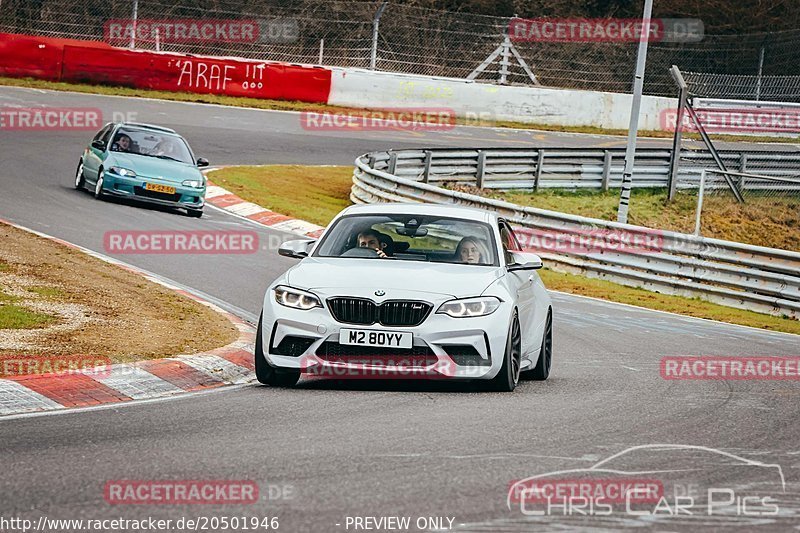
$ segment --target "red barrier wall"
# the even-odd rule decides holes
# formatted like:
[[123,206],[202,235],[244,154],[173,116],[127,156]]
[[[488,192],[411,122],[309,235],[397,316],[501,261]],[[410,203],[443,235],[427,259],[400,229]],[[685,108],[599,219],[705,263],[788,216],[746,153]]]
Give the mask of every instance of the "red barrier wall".
[[323,68],[307,67],[225,58],[198,57],[182,55],[118,49],[105,50],[66,46],[64,50],[62,77],[64,81],[99,83],[114,83],[139,88],[173,91],[184,91],[197,93],[326,103],[330,89],[331,72]]
[[43,38],[0,33],[0,76],[27,76],[51,80],[120,85],[138,88],[271,99],[292,100],[327,104],[331,83],[331,72],[324,68],[275,63],[269,63],[231,58],[219,58],[129,50],[111,47],[105,43]]
[[99,48],[110,49],[109,45],[100,42],[53,38],[35,37],[24,35],[0,33],[0,76],[17,77],[31,77],[54,81],[60,80],[63,50],[66,45],[78,45],[90,48]]

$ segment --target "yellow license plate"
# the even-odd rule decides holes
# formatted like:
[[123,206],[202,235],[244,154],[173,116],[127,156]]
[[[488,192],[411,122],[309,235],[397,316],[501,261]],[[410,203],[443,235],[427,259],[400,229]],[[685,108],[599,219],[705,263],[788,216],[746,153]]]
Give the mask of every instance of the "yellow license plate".
[[146,183],[145,188],[147,190],[163,193],[169,194],[173,194],[177,191],[174,187],[157,184],[150,183]]

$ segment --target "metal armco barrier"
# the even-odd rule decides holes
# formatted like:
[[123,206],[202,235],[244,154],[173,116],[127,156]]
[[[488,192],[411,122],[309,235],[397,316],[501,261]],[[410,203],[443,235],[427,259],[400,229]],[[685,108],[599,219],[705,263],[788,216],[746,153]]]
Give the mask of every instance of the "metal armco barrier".
[[[452,149],[406,150],[379,152],[365,156],[371,168],[401,177],[426,183],[458,182],[488,189],[545,188],[605,189],[621,187],[625,148],[586,149],[580,148],[542,148],[537,149]],[[788,151],[719,151],[720,155],[729,170],[777,177],[797,174],[800,167],[800,150]],[[639,148],[636,153],[633,187],[650,188],[666,187],[669,173],[670,149]],[[682,150],[677,182],[677,188],[697,188],[703,168],[716,167],[709,152]]]
[[[351,200],[356,203],[413,202],[462,205],[498,212],[517,226],[523,246],[537,253],[559,270],[580,273],[658,292],[697,297],[725,305],[778,315],[800,318],[800,253],[647,228],[533,208],[441,188],[431,183],[444,181],[442,174],[434,181],[429,174],[427,184],[422,173],[403,178],[401,161],[415,160],[422,154],[425,167],[434,168],[429,151],[448,161],[459,161],[459,155],[471,154],[476,157],[480,150],[408,151],[367,153],[355,161]],[[476,183],[478,165],[459,168],[449,176]],[[487,159],[497,157],[512,150],[484,150]],[[535,149],[526,154],[537,154]]]

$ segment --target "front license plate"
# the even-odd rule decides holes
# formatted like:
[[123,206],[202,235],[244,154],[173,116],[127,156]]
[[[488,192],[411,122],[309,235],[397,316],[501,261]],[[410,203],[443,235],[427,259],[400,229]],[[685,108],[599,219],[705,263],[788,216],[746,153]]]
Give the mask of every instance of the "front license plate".
[[347,329],[341,329],[339,336],[339,344],[379,347],[398,348],[408,349],[412,348],[413,342],[413,334],[410,332],[402,332],[371,330]]
[[145,188],[147,190],[163,193],[169,194],[173,194],[177,191],[174,187],[157,184],[151,183],[146,183]]

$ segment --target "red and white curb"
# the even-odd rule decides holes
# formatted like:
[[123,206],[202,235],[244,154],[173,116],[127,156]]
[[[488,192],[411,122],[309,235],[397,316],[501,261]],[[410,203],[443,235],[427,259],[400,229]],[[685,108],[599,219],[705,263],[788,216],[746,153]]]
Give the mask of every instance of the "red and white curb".
[[225,316],[239,330],[239,337],[232,344],[203,353],[119,364],[68,374],[37,374],[0,379],[0,416],[105,404],[163,397],[253,381],[255,377],[252,351],[255,338],[255,329],[244,321],[212,303],[130,265],[96,252],[25,227],[0,219],[1,223],[17,228],[77,250],[136,274],[196,301]]
[[[248,219],[273,229],[300,234],[312,238],[318,238],[325,228],[309,222],[277,213],[254,203],[245,200],[208,180],[206,192],[206,203],[210,204],[240,217]],[[222,167],[216,167],[208,171],[217,170]]]

